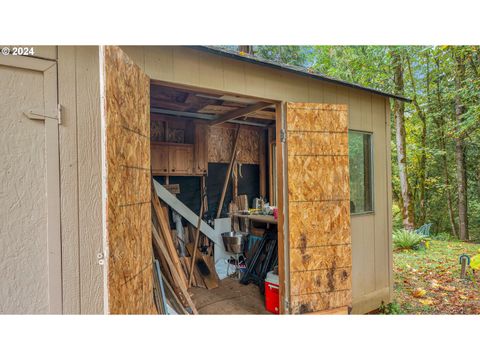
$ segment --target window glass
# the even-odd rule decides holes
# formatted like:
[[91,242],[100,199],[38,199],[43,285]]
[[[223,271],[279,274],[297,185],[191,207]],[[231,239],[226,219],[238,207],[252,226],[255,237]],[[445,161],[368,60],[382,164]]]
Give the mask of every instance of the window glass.
[[373,173],[372,164],[372,134],[355,131],[349,131],[349,155],[350,177],[350,208],[352,214],[369,212],[373,211],[373,186],[372,177]]

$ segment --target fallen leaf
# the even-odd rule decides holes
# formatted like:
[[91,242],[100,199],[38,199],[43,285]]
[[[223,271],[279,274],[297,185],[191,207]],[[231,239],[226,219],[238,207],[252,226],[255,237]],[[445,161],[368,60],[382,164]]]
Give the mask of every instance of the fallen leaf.
[[454,292],[456,291],[456,287],[452,286],[442,286],[441,288],[445,291],[450,292]]
[[413,296],[417,298],[420,298],[425,296],[426,295],[426,291],[424,289],[420,288],[416,288],[412,293]]
[[433,304],[433,300],[429,298],[425,299],[421,299],[418,301],[424,305],[431,305]]

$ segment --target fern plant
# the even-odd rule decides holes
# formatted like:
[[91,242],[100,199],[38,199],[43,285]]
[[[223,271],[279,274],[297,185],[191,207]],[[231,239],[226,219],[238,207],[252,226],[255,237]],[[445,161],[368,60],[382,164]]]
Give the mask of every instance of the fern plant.
[[425,245],[425,238],[423,235],[410,231],[403,229],[399,230],[393,231],[393,243],[396,249],[404,250],[408,249],[417,250]]

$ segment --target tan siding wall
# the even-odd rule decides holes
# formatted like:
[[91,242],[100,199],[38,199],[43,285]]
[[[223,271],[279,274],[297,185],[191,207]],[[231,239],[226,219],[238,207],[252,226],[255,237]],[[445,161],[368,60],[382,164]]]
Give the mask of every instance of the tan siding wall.
[[61,184],[62,265],[64,314],[96,314],[103,313],[103,269],[98,263],[97,254],[102,252],[101,167],[99,71],[98,47],[58,47],[59,101],[63,108],[62,124],[59,128]]
[[389,302],[391,266],[389,224],[388,220],[391,214],[387,199],[389,194],[387,180],[389,150],[387,137],[389,129],[386,125],[386,111],[385,98],[371,93],[276,70],[261,66],[237,61],[191,49],[178,47],[123,47],[127,54],[143,68],[152,79],[165,81],[229,92],[273,100],[343,104],[349,105],[349,128],[359,130],[372,132],[374,141],[374,178],[375,214],[352,216],[353,278],[353,313],[362,313],[372,310],[380,305],[382,300]]

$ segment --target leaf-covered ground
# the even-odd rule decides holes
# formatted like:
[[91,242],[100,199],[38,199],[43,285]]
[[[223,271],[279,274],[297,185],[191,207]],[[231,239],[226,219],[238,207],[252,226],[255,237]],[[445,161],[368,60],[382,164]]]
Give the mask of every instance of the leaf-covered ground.
[[[459,255],[466,254],[472,256],[478,253],[480,245],[456,241],[452,242],[431,240],[429,249],[416,251],[411,250],[401,251],[395,251],[393,256],[394,282],[394,301],[398,303],[403,313],[408,314],[480,314],[480,274],[476,274],[476,285],[471,279],[465,280],[460,279]],[[467,273],[472,274],[470,268]]]

